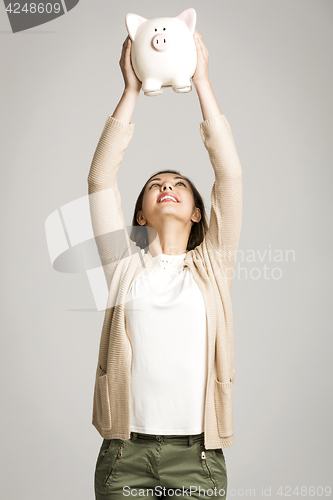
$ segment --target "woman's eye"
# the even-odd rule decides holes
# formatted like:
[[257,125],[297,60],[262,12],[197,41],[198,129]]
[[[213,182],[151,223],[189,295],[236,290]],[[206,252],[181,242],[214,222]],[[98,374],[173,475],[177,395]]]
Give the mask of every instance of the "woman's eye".
[[[186,186],[186,184],[184,182],[180,181],[175,185],[182,184],[185,188]],[[159,185],[158,183],[154,183],[148,188],[150,189],[155,186],[159,186]]]

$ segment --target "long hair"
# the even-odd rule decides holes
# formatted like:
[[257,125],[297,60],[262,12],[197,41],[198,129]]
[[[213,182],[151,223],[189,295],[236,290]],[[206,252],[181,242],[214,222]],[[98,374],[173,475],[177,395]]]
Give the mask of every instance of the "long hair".
[[137,199],[134,211],[130,236],[130,239],[136,243],[141,249],[145,249],[146,253],[148,252],[149,244],[147,229],[145,226],[141,226],[137,221],[137,214],[142,208],[143,199],[146,187],[152,178],[159,174],[170,173],[181,175],[189,184],[193,193],[195,206],[201,210],[201,218],[198,223],[194,222],[192,226],[187,245],[186,251],[189,251],[193,249],[202,242],[208,229],[207,219],[203,199],[192,181],[175,170],[163,170],[155,173],[149,178],[143,187]]

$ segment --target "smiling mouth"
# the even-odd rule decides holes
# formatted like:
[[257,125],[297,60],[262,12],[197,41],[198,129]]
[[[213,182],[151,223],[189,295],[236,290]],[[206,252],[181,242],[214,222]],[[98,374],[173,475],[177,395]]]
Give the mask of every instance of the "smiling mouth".
[[175,203],[179,203],[178,202],[174,197],[170,196],[167,196],[163,198],[157,203],[160,203],[170,201]]

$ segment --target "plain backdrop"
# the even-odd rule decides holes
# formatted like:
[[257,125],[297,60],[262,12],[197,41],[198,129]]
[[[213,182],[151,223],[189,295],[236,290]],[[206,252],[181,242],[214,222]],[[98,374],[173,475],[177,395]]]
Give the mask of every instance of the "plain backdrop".
[[[229,121],[243,169],[243,220],[232,297],[234,319],[235,373],[234,406],[235,446],[224,449],[227,466],[230,498],[250,497],[245,489],[254,488],[256,498],[262,498],[262,486],[273,500],[301,495],[301,488],[332,486],[332,218],[332,27],[333,3],[329,0],[142,1],[82,0],[69,13],[49,23],[12,35],[4,7],[0,5],[1,80],[1,212],[2,216],[1,261],[1,498],[13,500],[92,500],[94,468],[102,439],[91,423],[94,380],[104,312],[97,312],[86,274],[56,272],[51,265],[45,234],[45,221],[50,214],[67,203],[86,195],[89,167],[107,116],[112,114],[124,89],[119,64],[122,45],[126,37],[125,16],[130,11],[147,18],[173,17],[191,6],[197,11],[197,27],[209,51],[209,79],[222,112]],[[194,86],[189,94],[177,94],[168,87],[160,97],[145,97],[141,91],[132,119],[136,129],[120,169],[119,183],[125,220],[130,225],[137,196],[147,178],[158,169],[176,168],[193,180],[204,197],[209,215],[213,170],[199,132],[202,115]],[[303,497],[309,497],[310,490],[303,490]]]

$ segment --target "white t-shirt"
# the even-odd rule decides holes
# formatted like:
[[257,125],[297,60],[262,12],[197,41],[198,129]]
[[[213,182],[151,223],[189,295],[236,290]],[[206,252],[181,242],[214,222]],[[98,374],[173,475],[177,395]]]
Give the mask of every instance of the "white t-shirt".
[[125,308],[126,330],[131,342],[133,355],[132,360],[130,392],[131,413],[130,418],[130,430],[134,432],[165,435],[198,434],[203,432],[204,405],[207,371],[206,309],[202,294],[189,268],[182,268],[186,253],[179,255],[170,255],[160,254],[154,257],[154,267],[151,272],[136,279],[130,289]]

